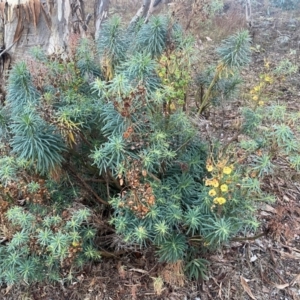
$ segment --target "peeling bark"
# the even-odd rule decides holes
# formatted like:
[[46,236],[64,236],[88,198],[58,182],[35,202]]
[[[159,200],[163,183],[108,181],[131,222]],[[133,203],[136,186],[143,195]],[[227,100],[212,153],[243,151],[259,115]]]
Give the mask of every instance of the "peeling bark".
[[84,37],[88,28],[88,23],[90,19],[85,16],[84,4],[84,0],[9,0],[0,3],[0,45],[4,49],[13,45],[10,52],[16,60],[20,56],[23,58],[33,46],[39,46],[45,50],[48,54],[55,52],[63,52],[67,50],[70,36],[73,33],[79,34]]
[[50,34],[49,42],[46,48],[47,53],[50,54],[55,52],[59,52],[66,51],[70,34],[72,29],[72,25],[71,23],[72,19],[71,10],[71,5],[70,0],[58,0],[53,5],[51,9],[52,13],[50,17],[51,17],[51,25],[52,23]]
[[130,23],[130,24],[134,24],[141,18],[146,17],[147,13],[149,9],[151,0],[143,0],[142,6],[140,8],[137,12],[136,14],[132,19]]
[[245,12],[247,25],[250,27],[252,27],[253,23],[252,20],[252,11],[251,2],[250,0],[246,0],[245,7]]
[[101,27],[101,26],[103,22],[108,16],[109,0],[96,0],[95,3],[94,15],[95,23],[95,36],[97,39],[100,33]]
[[154,9],[154,5],[156,1],[157,2],[160,3],[161,1],[158,2],[157,0],[151,0],[151,2],[150,2],[146,18],[145,19],[145,23],[149,22],[148,21],[148,20],[152,14]]
[[147,23],[150,17],[155,10],[163,4],[165,4],[169,2],[166,0],[143,0],[142,3],[142,5],[135,15],[132,19],[130,23],[131,25],[136,23],[140,18],[145,18],[145,23]]

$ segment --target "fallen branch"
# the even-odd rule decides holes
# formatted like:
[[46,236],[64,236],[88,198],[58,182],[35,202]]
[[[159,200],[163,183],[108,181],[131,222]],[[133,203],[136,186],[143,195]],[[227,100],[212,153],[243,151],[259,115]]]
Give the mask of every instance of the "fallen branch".
[[257,235],[250,237],[240,237],[232,238],[231,241],[244,241],[251,240],[255,240],[261,237],[266,235],[266,233],[262,232],[264,233],[261,233]]
[[0,53],[0,57],[11,49],[17,42],[16,40],[14,43],[13,43],[8,47],[1,52]]

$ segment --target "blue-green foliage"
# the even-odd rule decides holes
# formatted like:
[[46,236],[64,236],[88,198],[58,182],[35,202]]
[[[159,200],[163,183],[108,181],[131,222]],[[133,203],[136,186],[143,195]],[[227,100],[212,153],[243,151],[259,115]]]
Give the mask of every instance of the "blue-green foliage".
[[[62,154],[64,147],[61,137],[55,134],[55,128],[46,123],[43,119],[40,118],[37,111],[40,105],[40,96],[31,79],[31,75],[27,69],[26,64],[22,62],[15,65],[10,74],[8,85],[8,92],[6,104],[6,122],[3,117],[6,127],[6,132],[9,128],[11,139],[10,144],[12,148],[12,154],[16,154],[19,159],[23,159],[36,166],[36,171],[43,174],[60,165],[63,160]],[[2,138],[8,133],[2,132]]]
[[91,157],[95,162],[101,174],[111,170],[115,176],[122,162],[123,163],[127,156],[133,155],[127,150],[127,146],[125,141],[123,140],[122,136],[118,136],[112,135],[114,136],[109,137],[107,142],[100,147],[94,151]]
[[250,47],[251,43],[251,39],[248,31],[241,31],[236,34],[231,36],[225,40],[224,40],[222,44],[217,50],[218,55],[220,56],[222,61],[226,66],[239,68],[248,64],[249,64],[251,57],[251,51]]
[[19,159],[23,159],[27,161],[31,164],[36,164],[36,170],[42,174],[43,174],[61,164],[63,158],[61,154],[64,149],[62,138],[55,133],[55,128],[46,124],[43,120],[33,113],[31,112],[14,118],[11,127],[12,136],[11,145],[13,154],[17,154]]
[[157,17],[153,17],[150,22],[147,23],[142,26],[139,31],[136,38],[136,52],[144,52],[148,53],[153,57],[160,55],[165,50],[168,39],[168,32],[169,20],[165,17],[159,16]]
[[[231,99],[236,96],[239,90],[239,87],[243,81],[242,80],[237,71],[234,73],[230,73],[224,78],[219,79],[212,89],[212,104],[216,105],[220,104],[220,103],[222,99],[227,100]],[[204,87],[208,87],[213,79],[214,75],[214,68],[210,68],[199,74],[196,80],[197,84]]]
[[280,156],[284,156],[290,164],[298,173],[299,169],[299,149],[300,145],[298,140],[296,137],[295,129],[291,125],[289,119],[290,115],[284,105],[272,104],[267,107],[252,109],[247,108],[242,111],[244,119],[242,126],[242,130],[248,137],[240,142],[240,146],[246,151],[251,158],[250,170],[260,178],[278,173],[282,173],[282,169],[276,162]]
[[[183,38],[182,32],[166,18],[157,17],[152,19],[146,24],[137,24],[127,37],[135,39],[127,50],[128,54],[114,67],[115,75],[108,83],[98,79],[92,84],[93,90],[102,103],[101,122],[101,132],[106,140],[95,147],[90,157],[98,168],[100,175],[109,171],[123,181],[124,191],[111,197],[110,203],[114,211],[111,222],[115,227],[118,234],[122,236],[125,242],[139,244],[142,248],[150,242],[156,246],[160,261],[173,262],[177,260],[186,260],[191,262],[186,269],[191,269],[194,277],[202,275],[204,262],[195,260],[199,252],[189,241],[194,236],[200,236],[201,243],[206,243],[208,248],[215,249],[248,224],[248,219],[242,217],[238,202],[233,203],[230,209],[226,210],[226,216],[217,216],[211,209],[212,203],[207,194],[207,189],[202,186],[205,175],[206,147],[202,142],[188,116],[179,108],[169,114],[163,111],[163,104],[166,100],[166,88],[156,75],[160,55],[170,46],[183,53],[190,53],[185,49],[190,47],[190,40]],[[224,61],[232,67],[243,65],[249,61],[248,44],[250,40],[248,34],[242,32],[230,39],[230,43],[224,42],[219,54]],[[216,90],[228,98],[233,94],[240,81],[239,77],[228,74],[228,78],[219,81]],[[115,26],[114,22],[108,22],[104,31],[113,35]],[[155,203],[147,203],[147,188]],[[229,44],[231,53],[237,53],[230,57],[226,53]],[[131,180],[130,174],[135,174],[135,181]],[[100,44],[100,49],[103,54],[104,45]],[[113,39],[106,36],[107,42]],[[196,255],[189,258],[191,252]],[[146,211],[139,210],[142,206]]]
[[[23,208],[16,206],[7,211],[7,218],[15,229],[15,233],[6,245],[0,245],[0,284],[5,283],[11,285],[22,282],[29,283],[39,281],[57,281],[61,280],[65,277],[61,272],[61,265],[64,260],[67,265],[66,259],[71,257],[72,261],[73,269],[70,273],[71,277],[75,275],[76,271],[80,266],[81,260],[87,261],[91,259],[95,260],[100,258],[100,254],[94,246],[93,241],[96,231],[88,225],[91,212],[86,209],[80,209],[73,213],[68,220],[64,220],[58,215],[52,214],[51,209],[40,207],[38,216],[36,216],[36,211],[32,206],[28,211]],[[77,250],[75,255],[69,250],[73,248]]]
[[157,63],[152,59],[150,54],[146,52],[137,52],[131,57],[122,64],[120,68],[122,73],[127,80],[129,80],[130,84],[134,87],[138,85],[143,85],[147,90],[149,92],[157,90],[160,86],[160,81],[156,73]]
[[21,61],[21,63],[16,64],[10,73],[7,90],[8,91],[6,101],[7,105],[11,111],[14,116],[22,112],[25,108],[29,109],[35,106],[40,96],[36,88],[33,84],[30,72],[29,72],[25,63]]
[[9,133],[8,127],[9,121],[9,115],[8,110],[4,107],[0,106],[0,144],[5,141],[8,137]]
[[[93,49],[93,44],[87,39],[82,39],[79,43],[76,53],[77,57],[77,66],[81,73],[81,76],[86,77],[92,76],[92,80],[95,77],[100,77],[101,75],[101,70],[99,65],[97,64]],[[86,51],[86,49],[91,49],[91,51]]]
[[220,63],[216,66],[211,66],[199,74],[196,79],[196,84],[199,86],[197,94],[197,98],[201,106],[205,98],[207,103],[201,108],[201,112],[211,103],[215,105],[220,103],[223,99],[227,100],[235,96],[239,89],[239,85],[243,82],[239,74],[239,70],[251,61],[251,39],[248,31],[241,31],[224,40],[221,44],[221,46],[217,48],[217,53],[220,58]]
[[101,29],[101,34],[97,40],[98,50],[101,57],[105,57],[114,65],[120,63],[124,58],[129,45],[128,41],[126,38],[126,33],[122,26],[121,20],[118,16],[114,16],[109,20],[105,23]]
[[[74,199],[87,198],[110,204],[112,217],[110,221],[124,241],[142,247],[153,245],[160,261],[169,262],[185,260],[193,278],[204,276],[203,270],[206,263],[200,258],[202,246],[213,249],[221,245],[249,223],[244,210],[238,210],[238,201],[232,201],[231,207],[218,214],[212,209],[212,198],[208,197],[203,181],[206,176],[205,166],[208,150],[186,112],[179,106],[167,111],[169,85],[164,85],[158,74],[160,60],[162,53],[167,59],[174,51],[178,57],[185,56],[186,61],[191,61],[191,39],[184,37],[179,26],[166,17],[153,17],[147,24],[139,23],[128,31],[124,29],[119,18],[114,17],[105,23],[97,40],[97,53],[92,51],[89,42],[85,40],[80,43],[75,57],[67,61],[55,57],[51,59],[35,51],[36,58],[48,71],[42,82],[36,86],[24,63],[16,65],[9,79],[7,105],[8,115],[0,113],[0,128],[6,128],[11,152],[0,160],[0,180],[2,184],[9,184],[14,176],[20,176],[22,165],[29,176],[38,173],[48,179],[52,171],[66,160],[65,169],[59,183],[47,182],[52,203],[46,209],[28,204],[23,208],[16,206],[8,210],[7,217],[14,229],[11,238],[6,245],[0,245],[0,281],[13,284],[21,280],[29,282],[47,279],[62,280],[61,266],[68,262],[71,247],[80,247],[74,261],[69,262],[68,267],[81,266],[89,259],[98,259],[99,255],[93,242],[96,232],[89,224],[90,213],[83,209],[70,213],[66,220],[61,213],[67,210]],[[227,81],[220,81],[217,88],[228,98],[239,82],[239,77],[229,76]],[[222,58],[231,66],[242,65],[242,59],[239,55],[229,58],[226,51],[226,42],[219,51]],[[244,52],[238,38],[248,39],[245,34],[230,41],[240,52]],[[30,179],[26,188],[33,192],[40,188]],[[281,131],[279,139],[287,137]],[[201,244],[193,245],[194,240],[199,240]],[[103,63],[97,66],[97,58]],[[193,73],[189,62],[190,69],[184,71]],[[83,187],[88,192],[80,193]]]
[[16,177],[17,176],[18,164],[15,159],[14,157],[8,156],[4,156],[0,158],[0,182],[5,186],[6,186],[8,182],[14,180]]

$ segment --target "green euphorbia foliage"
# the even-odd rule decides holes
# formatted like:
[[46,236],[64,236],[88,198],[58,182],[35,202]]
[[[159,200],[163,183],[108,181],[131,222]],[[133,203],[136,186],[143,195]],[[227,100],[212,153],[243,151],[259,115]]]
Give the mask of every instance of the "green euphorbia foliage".
[[[256,227],[248,201],[238,202],[240,198],[251,195],[238,190],[231,194],[231,202],[219,196],[216,202],[208,196],[204,182],[207,176],[206,163],[210,154],[191,118],[185,111],[187,105],[187,95],[192,79],[192,64],[194,60],[193,39],[185,36],[180,27],[171,18],[159,16],[153,18],[146,24],[138,23],[135,28],[126,29],[119,18],[115,17],[105,23],[96,42],[96,52],[91,41],[83,40],[79,42],[77,52],[66,60],[56,56],[48,57],[35,48],[33,52],[37,65],[35,70],[29,70],[25,63],[16,64],[9,77],[7,102],[0,112],[0,129],[5,155],[0,161],[0,182],[10,191],[8,196],[2,188],[0,194],[11,206],[6,215],[12,226],[12,237],[7,244],[0,244],[0,280],[9,284],[20,281],[30,282],[47,279],[61,280],[63,275],[61,268],[68,261],[69,270],[83,265],[87,260],[100,258],[94,240],[96,232],[91,223],[90,210],[73,208],[82,199],[92,207],[95,199],[101,207],[109,207],[111,217],[110,223],[126,245],[153,247],[160,261],[167,262],[185,261],[187,274],[192,278],[204,277],[206,262],[202,257],[204,250],[218,248],[243,228]],[[230,38],[219,50],[222,60],[232,67],[248,61],[248,34],[242,33]],[[28,193],[33,194],[41,189],[40,183],[35,181],[36,176],[47,183],[49,194],[38,209],[33,209]],[[230,97],[231,92],[240,81],[237,76],[231,76],[218,82],[216,89]],[[289,132],[282,127],[275,127],[280,143],[289,138]],[[25,197],[24,207],[19,207],[13,200],[14,192],[21,187],[17,194]],[[75,259],[69,262],[70,247],[78,249]],[[237,49],[237,56],[229,56]],[[221,209],[215,209],[216,205],[222,205]],[[39,71],[44,74],[41,81]],[[212,77],[209,72],[204,76]],[[254,122],[249,116],[249,123]]]

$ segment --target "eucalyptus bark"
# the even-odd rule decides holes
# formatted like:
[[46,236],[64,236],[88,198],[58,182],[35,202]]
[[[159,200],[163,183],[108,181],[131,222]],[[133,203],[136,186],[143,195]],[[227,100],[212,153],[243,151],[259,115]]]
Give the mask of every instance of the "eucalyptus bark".
[[[32,48],[38,46],[48,54],[58,53],[66,57],[68,53],[71,35],[77,35],[84,37],[91,32],[89,28],[89,23],[93,15],[85,13],[85,3],[90,0],[1,0],[0,5],[0,102],[2,102],[5,94],[5,77],[11,61],[24,60]],[[92,0],[97,3],[107,3],[110,1],[106,0]],[[108,10],[108,4],[105,6]]]
[[[7,0],[0,3],[0,46],[4,49],[11,47],[10,52],[14,59],[24,58],[33,46],[40,46],[46,53],[51,54],[55,52],[65,52],[68,47],[71,34],[78,34],[84,37],[88,31],[88,25],[92,15],[86,15],[85,10],[84,0]],[[104,0],[95,0],[99,2]]]
[[157,8],[162,6],[162,4],[168,3],[168,0],[142,0],[142,5],[136,13],[135,15],[132,19],[130,23],[131,24],[133,24],[137,22],[140,18],[144,18],[146,20],[143,22],[147,23],[149,19],[152,14]]
[[109,4],[109,0],[96,0],[95,2],[94,11],[95,29],[95,37],[98,38],[100,34],[101,26],[103,22],[108,16]]

